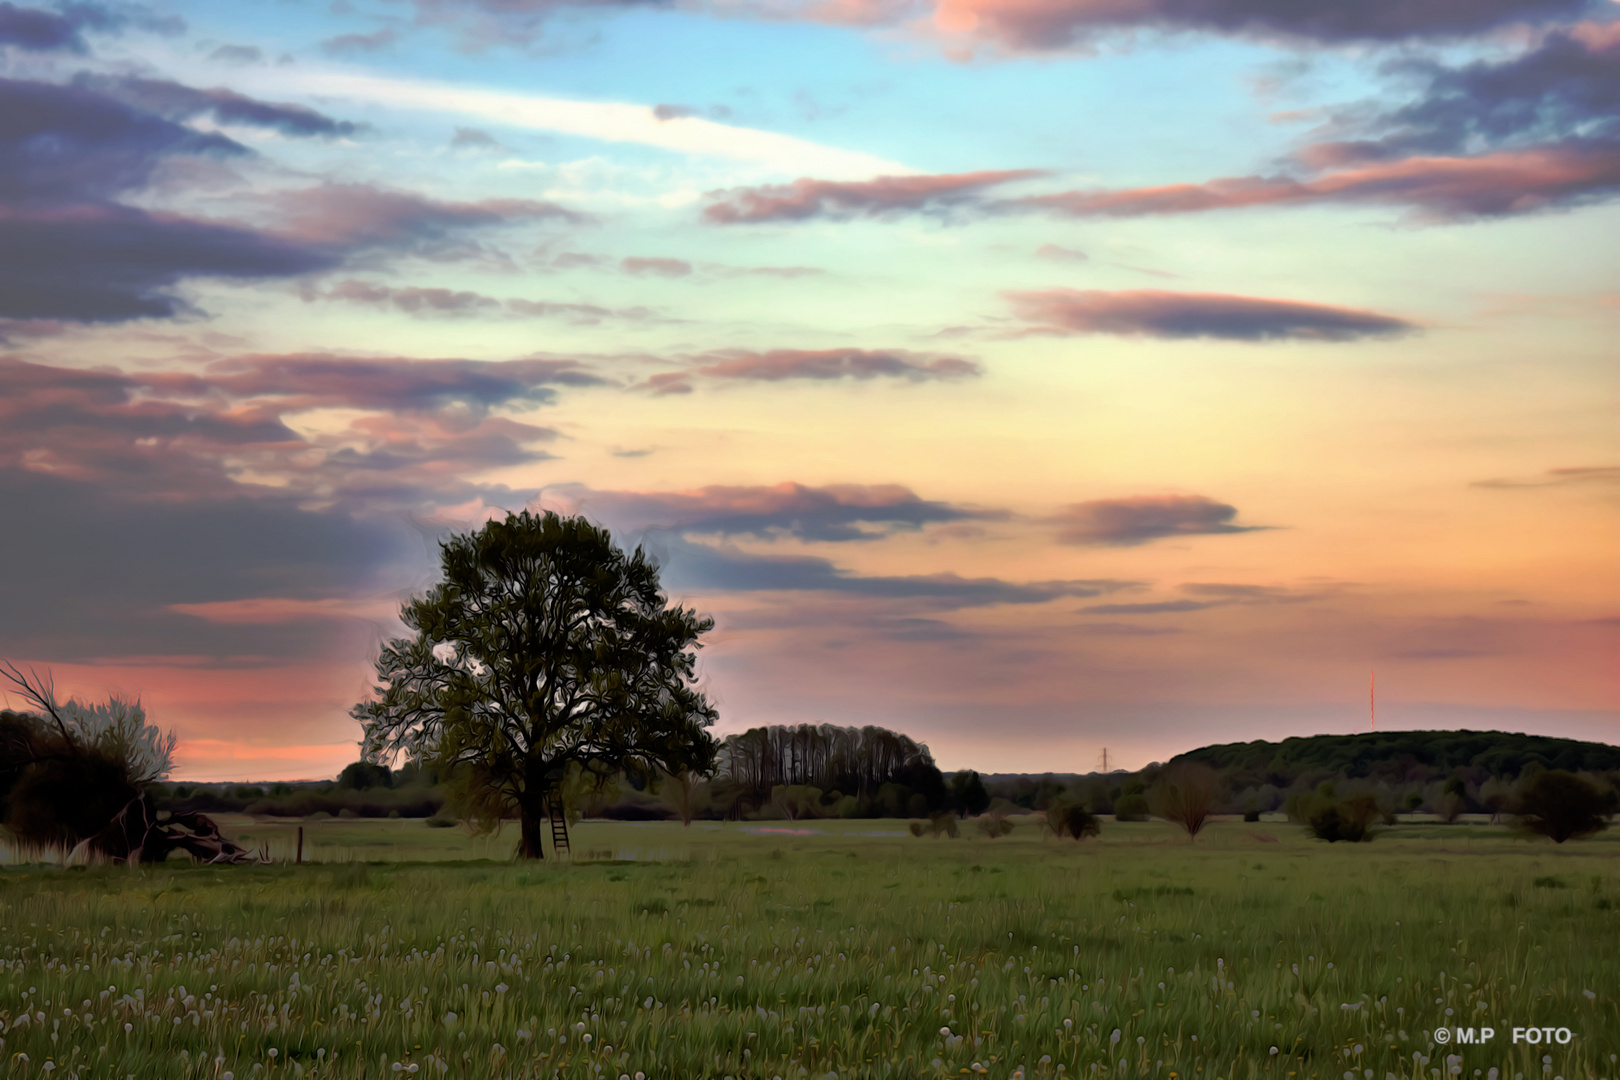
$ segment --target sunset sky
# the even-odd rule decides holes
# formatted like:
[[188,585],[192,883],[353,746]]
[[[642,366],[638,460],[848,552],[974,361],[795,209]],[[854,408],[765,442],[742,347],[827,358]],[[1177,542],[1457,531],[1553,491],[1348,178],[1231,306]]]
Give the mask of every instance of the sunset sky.
[[63,695],[133,694],[181,738],[176,777],[195,780],[328,777],[357,756],[354,705],[402,601],[435,581],[438,539],[526,505],[582,513],[658,555],[669,595],[715,617],[701,667],[724,733],[766,723],[885,724],[927,743],[943,768],[1039,772],[1139,766],[1209,742],[1367,729],[1369,673],[1377,671],[1380,727],[1496,728],[1620,742],[1620,4],[1577,0],[402,0],[29,5],[0,4],[0,658],[52,672]]

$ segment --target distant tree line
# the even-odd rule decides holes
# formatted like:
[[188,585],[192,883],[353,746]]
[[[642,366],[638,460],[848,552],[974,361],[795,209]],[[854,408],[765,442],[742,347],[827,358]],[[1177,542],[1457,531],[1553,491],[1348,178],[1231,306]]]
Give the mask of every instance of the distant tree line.
[[154,784],[148,789],[156,806],[166,811],[249,814],[254,816],[299,817],[429,818],[441,812],[448,796],[436,773],[410,763],[399,769],[362,761],[348,764],[336,780],[259,783],[192,783]]
[[[1105,822],[1164,818],[1195,836],[1212,816],[1282,814],[1327,841],[1362,841],[1414,813],[1451,822],[1466,814],[1486,814],[1562,842],[1600,830],[1620,807],[1620,770],[1548,768],[1546,761],[1604,762],[1620,750],[1602,745],[1497,733],[1436,732],[1439,748],[1426,750],[1408,731],[1383,736],[1323,736],[1320,749],[1306,739],[1205,748],[1135,772],[1018,774],[942,773],[926,746],[903,734],[875,726],[798,725],[754,728],[721,740],[712,772],[571,778],[560,789],[572,820],[582,816],[627,820],[909,818],[917,835],[955,836],[962,818],[975,818],[985,836],[1005,836],[1017,814],[1042,814],[1045,830],[1055,836],[1092,837]],[[237,811],[255,815],[431,818],[438,822],[473,812],[458,803],[455,780],[410,762],[398,770],[364,760],[347,766],[334,781],[262,784],[151,784],[149,790],[158,807],[178,811]],[[1340,770],[1322,763],[1349,762]]]
[[1341,778],[1409,782],[1448,777],[1461,771],[1470,776],[1516,778],[1528,768],[1600,773],[1620,771],[1620,747],[1563,738],[1512,733],[1462,730],[1454,731],[1397,731],[1290,738],[1278,743],[1262,741],[1210,745],[1188,752],[1175,759],[1201,762],[1252,784],[1287,787],[1308,774]]
[[786,800],[794,810],[832,807],[839,816],[860,817],[923,814],[946,807],[951,789],[926,748],[900,733],[877,727],[848,728],[827,725],[757,727],[722,740],[711,787],[711,800],[724,816],[737,817]]

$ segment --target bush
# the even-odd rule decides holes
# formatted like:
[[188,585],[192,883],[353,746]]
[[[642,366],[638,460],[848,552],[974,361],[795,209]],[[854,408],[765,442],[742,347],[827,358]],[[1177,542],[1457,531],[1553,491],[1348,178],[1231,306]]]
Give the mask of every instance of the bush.
[[454,827],[460,823],[455,818],[438,814],[425,819],[426,826],[430,828],[447,828]]
[[1514,808],[1520,827],[1534,834],[1550,837],[1557,843],[1594,834],[1607,827],[1608,800],[1595,785],[1581,777],[1563,770],[1551,770],[1535,776],[1523,790]]
[[57,703],[51,679],[0,662],[0,674],[42,710],[43,715],[0,711],[0,814],[13,837],[25,847],[69,849],[104,832],[117,815],[168,772],[176,739],[148,723],[141,705],[113,695],[106,704]]
[[1342,800],[1319,799],[1307,812],[1307,824],[1313,835],[1329,842],[1347,841],[1352,842],[1370,841],[1375,834],[1370,827],[1383,816],[1375,799],[1370,795],[1363,794],[1348,797]]
[[1100,833],[1100,824],[1097,818],[1083,803],[1060,801],[1052,802],[1046,809],[1046,826],[1055,837],[1069,836],[1077,840]]
[[941,812],[930,816],[928,822],[915,821],[911,823],[910,830],[914,836],[921,837],[925,832],[936,838],[944,835],[955,839],[959,834],[956,816],[949,812]]
[[1013,831],[1014,825],[1006,816],[999,814],[987,814],[977,819],[978,828],[988,837],[993,839],[1009,834]]

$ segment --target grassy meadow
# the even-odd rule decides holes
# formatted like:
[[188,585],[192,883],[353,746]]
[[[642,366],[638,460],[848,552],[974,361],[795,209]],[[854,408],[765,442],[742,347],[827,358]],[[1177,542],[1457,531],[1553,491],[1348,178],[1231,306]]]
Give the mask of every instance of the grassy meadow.
[[[1620,840],[1607,835],[1558,847],[1483,825],[1402,825],[1369,845],[1321,844],[1286,822],[1219,821],[1191,844],[1164,823],[1105,824],[1100,842],[1044,839],[1031,817],[1006,838],[914,839],[899,821],[579,824],[571,863],[512,864],[512,834],[486,840],[412,821],[325,821],[306,825],[306,865],[124,869],[13,863],[0,868],[0,1056],[6,1077],[530,1077],[621,1078],[1086,1077],[1544,1080],[1620,1076]],[[293,825],[226,820],[226,832],[290,857]],[[1437,1045],[1435,1026],[1494,1026],[1497,1038],[1484,1046]],[[1569,1045],[1511,1045],[1510,1028],[1569,1027]]]

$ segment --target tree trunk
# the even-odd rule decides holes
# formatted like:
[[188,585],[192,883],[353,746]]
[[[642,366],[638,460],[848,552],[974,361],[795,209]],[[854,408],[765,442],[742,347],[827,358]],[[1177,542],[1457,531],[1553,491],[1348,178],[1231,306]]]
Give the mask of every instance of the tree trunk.
[[522,858],[544,859],[543,828],[549,821],[544,798],[531,800],[527,799],[520,801],[519,806],[521,834],[519,854]]

